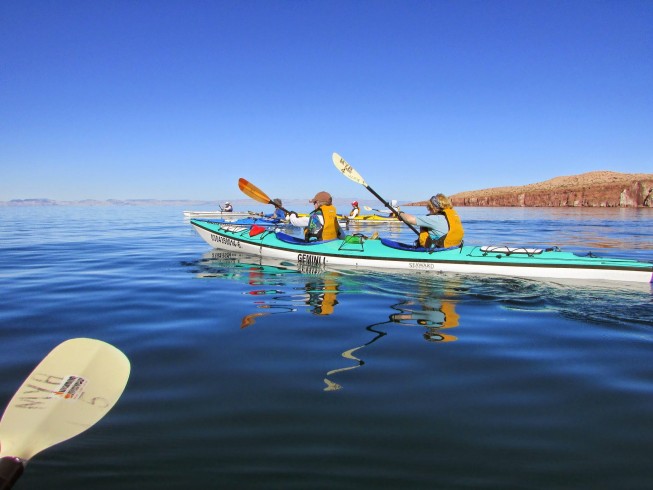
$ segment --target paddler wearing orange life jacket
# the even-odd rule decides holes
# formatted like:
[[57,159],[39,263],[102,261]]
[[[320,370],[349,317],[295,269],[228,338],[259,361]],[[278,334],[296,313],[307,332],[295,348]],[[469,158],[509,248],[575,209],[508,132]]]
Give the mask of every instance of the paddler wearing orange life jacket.
[[291,213],[289,217],[290,223],[294,226],[304,227],[304,233],[306,241],[323,240],[330,240],[344,237],[344,233],[340,227],[337,218],[337,212],[335,207],[332,203],[332,197],[328,192],[322,191],[317,193],[313,199],[308,201],[314,205],[314,210],[310,213],[308,217],[297,217],[296,213]]
[[[417,245],[428,248],[444,248],[457,246],[461,245],[464,235],[464,230],[459,215],[453,208],[450,200],[443,194],[439,193],[428,200],[426,205],[428,210],[427,216],[416,216],[405,213],[402,211],[398,212],[406,222],[420,227],[420,232]],[[441,236],[434,236],[433,232],[437,231],[442,224],[440,216],[443,216],[449,230]]]

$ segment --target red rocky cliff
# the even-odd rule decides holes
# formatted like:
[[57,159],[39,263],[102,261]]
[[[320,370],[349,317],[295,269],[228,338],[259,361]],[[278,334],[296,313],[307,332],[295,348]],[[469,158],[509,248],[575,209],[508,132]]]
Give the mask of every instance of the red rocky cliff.
[[653,174],[629,174],[607,171],[597,171],[574,176],[557,177],[544,182],[522,186],[493,188],[475,191],[467,191],[450,196],[454,206],[495,206],[518,207],[653,207]]

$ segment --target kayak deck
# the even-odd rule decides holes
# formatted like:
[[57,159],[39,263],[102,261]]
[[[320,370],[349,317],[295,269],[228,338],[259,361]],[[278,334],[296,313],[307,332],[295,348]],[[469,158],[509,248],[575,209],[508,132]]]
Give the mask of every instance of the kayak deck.
[[592,255],[580,256],[571,252],[563,252],[556,248],[550,249],[468,246],[431,250],[419,249],[387,239],[367,240],[357,235],[350,235],[344,239],[308,243],[301,239],[269,230],[252,234],[251,227],[213,223],[201,220],[191,220],[191,224],[201,237],[214,248],[239,251],[268,257],[281,258],[317,265],[345,265],[349,266],[479,274],[493,274],[507,276],[649,282],[653,281],[653,264],[628,259],[603,258]]

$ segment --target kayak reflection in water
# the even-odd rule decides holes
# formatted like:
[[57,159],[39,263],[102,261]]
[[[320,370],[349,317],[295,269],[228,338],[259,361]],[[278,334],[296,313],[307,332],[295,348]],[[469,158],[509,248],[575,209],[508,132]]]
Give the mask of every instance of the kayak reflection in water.
[[[348,300],[355,301],[357,292],[368,290],[361,287],[359,276],[351,276],[316,266],[293,264],[277,261],[264,264],[257,259],[232,252],[227,253],[212,251],[200,263],[200,271],[193,270],[200,277],[230,279],[249,286],[243,293],[251,299],[255,311],[242,317],[240,328],[252,327],[260,321],[270,320],[272,315],[294,313],[302,310],[315,316],[315,321],[320,322],[337,313],[340,293],[347,292]],[[363,338],[355,342],[362,344],[347,348],[345,344],[334,369],[327,371],[324,378],[324,391],[335,391],[343,388],[336,380],[341,373],[359,368],[365,364],[360,351],[388,334],[382,326],[396,324],[412,328],[420,327],[424,340],[431,342],[450,342],[458,339],[446,330],[459,326],[460,319],[456,309],[461,282],[451,277],[434,277],[420,274],[408,277],[405,285],[401,279],[386,282],[384,278],[377,286],[382,290],[390,310],[383,321],[366,326]],[[357,336],[357,332],[350,330],[347,334],[349,339]]]

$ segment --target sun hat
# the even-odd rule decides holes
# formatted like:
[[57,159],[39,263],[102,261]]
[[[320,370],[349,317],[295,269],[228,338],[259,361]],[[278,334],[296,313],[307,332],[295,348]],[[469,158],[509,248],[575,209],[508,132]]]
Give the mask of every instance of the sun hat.
[[325,191],[321,191],[317,193],[313,199],[309,200],[309,202],[314,203],[320,202],[322,203],[331,204],[332,200],[332,199],[331,195],[327,192]]

